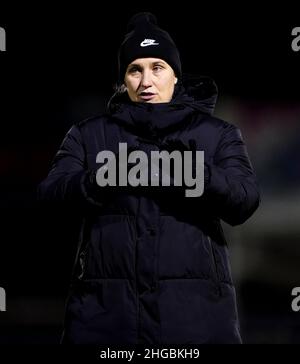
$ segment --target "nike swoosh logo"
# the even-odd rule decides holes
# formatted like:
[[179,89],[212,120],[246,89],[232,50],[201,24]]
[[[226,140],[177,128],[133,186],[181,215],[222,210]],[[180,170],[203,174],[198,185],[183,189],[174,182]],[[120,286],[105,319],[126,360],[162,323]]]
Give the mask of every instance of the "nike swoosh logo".
[[143,47],[155,45],[159,45],[159,43],[155,43],[155,40],[151,39],[144,39],[140,44],[141,47]]

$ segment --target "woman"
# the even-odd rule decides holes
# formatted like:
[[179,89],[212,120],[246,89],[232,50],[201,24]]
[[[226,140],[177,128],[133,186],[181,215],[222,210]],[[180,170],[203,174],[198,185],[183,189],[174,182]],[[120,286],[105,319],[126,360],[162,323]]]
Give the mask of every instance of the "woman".
[[[217,93],[215,83],[206,77],[183,79],[179,53],[169,34],[158,27],[154,16],[149,13],[139,13],[132,18],[119,53],[119,70],[120,90],[110,99],[108,113],[74,125],[67,134],[54,160],[51,171],[39,188],[40,199],[69,202],[83,214],[79,245],[69,298],[67,302],[63,343],[117,344],[172,344],[241,343],[234,288],[228,258],[227,244],[221,227],[220,219],[232,225],[241,224],[251,216],[259,205],[259,194],[256,179],[240,132],[235,126],[212,116]],[[119,162],[123,157],[119,153],[120,142],[126,144],[129,150],[143,151],[148,157],[152,151],[190,151],[194,157],[193,166],[195,171],[195,153],[204,150],[204,191],[197,197],[186,198],[186,185],[177,186],[174,179],[175,165],[170,173],[170,186],[158,186],[151,183],[137,186],[124,184],[105,186],[105,172],[100,175],[97,154],[102,151],[112,151]]]

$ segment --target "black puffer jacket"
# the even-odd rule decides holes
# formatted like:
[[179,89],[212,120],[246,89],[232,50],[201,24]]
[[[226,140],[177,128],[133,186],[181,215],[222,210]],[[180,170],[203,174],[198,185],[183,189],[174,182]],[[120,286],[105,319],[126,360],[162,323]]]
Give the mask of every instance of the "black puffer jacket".
[[[74,125],[67,134],[55,158],[49,176],[39,185],[39,197],[44,200],[57,200],[68,202],[83,213],[81,233],[69,298],[67,302],[63,342],[103,344],[189,344],[212,343],[240,343],[240,338],[235,293],[230,271],[227,246],[220,223],[221,219],[232,225],[241,224],[251,216],[259,205],[259,194],[256,179],[239,129],[227,122],[211,116],[216,98],[216,87],[210,79],[204,78],[188,79],[183,86],[179,86],[171,103],[159,104],[132,103],[124,97],[114,97],[110,103],[110,111],[106,114]],[[185,143],[194,138],[198,150],[203,150],[205,154],[205,190],[201,197],[185,198],[181,188],[156,187],[121,189],[96,187],[96,192],[90,189],[88,181],[89,171],[97,169],[96,156],[100,150],[110,150],[117,153],[119,142],[127,142],[128,146],[136,146],[155,150],[159,148],[157,141],[162,143],[169,138]],[[142,140],[147,139],[147,147],[143,144]]]

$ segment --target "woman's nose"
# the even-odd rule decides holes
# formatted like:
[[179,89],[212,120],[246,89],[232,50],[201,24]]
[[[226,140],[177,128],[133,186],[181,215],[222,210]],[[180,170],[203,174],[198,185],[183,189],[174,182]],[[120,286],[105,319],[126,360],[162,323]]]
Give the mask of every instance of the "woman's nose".
[[151,73],[147,71],[144,71],[142,74],[141,82],[141,86],[146,87],[148,87],[152,85],[152,82]]

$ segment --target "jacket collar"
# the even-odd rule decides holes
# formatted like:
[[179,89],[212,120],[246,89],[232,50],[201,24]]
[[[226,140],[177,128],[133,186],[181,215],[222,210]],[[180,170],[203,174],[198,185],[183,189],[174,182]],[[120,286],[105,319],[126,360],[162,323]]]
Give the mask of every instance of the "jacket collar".
[[167,103],[144,103],[132,102],[128,97],[127,92],[123,93],[115,93],[109,102],[108,111],[116,122],[123,124],[123,126],[135,129],[138,134],[156,134],[185,126],[190,120],[190,116],[196,113],[208,114],[209,115],[213,113],[217,97],[217,87],[213,80],[208,77],[185,75],[180,83],[176,85],[173,97],[171,101]]

